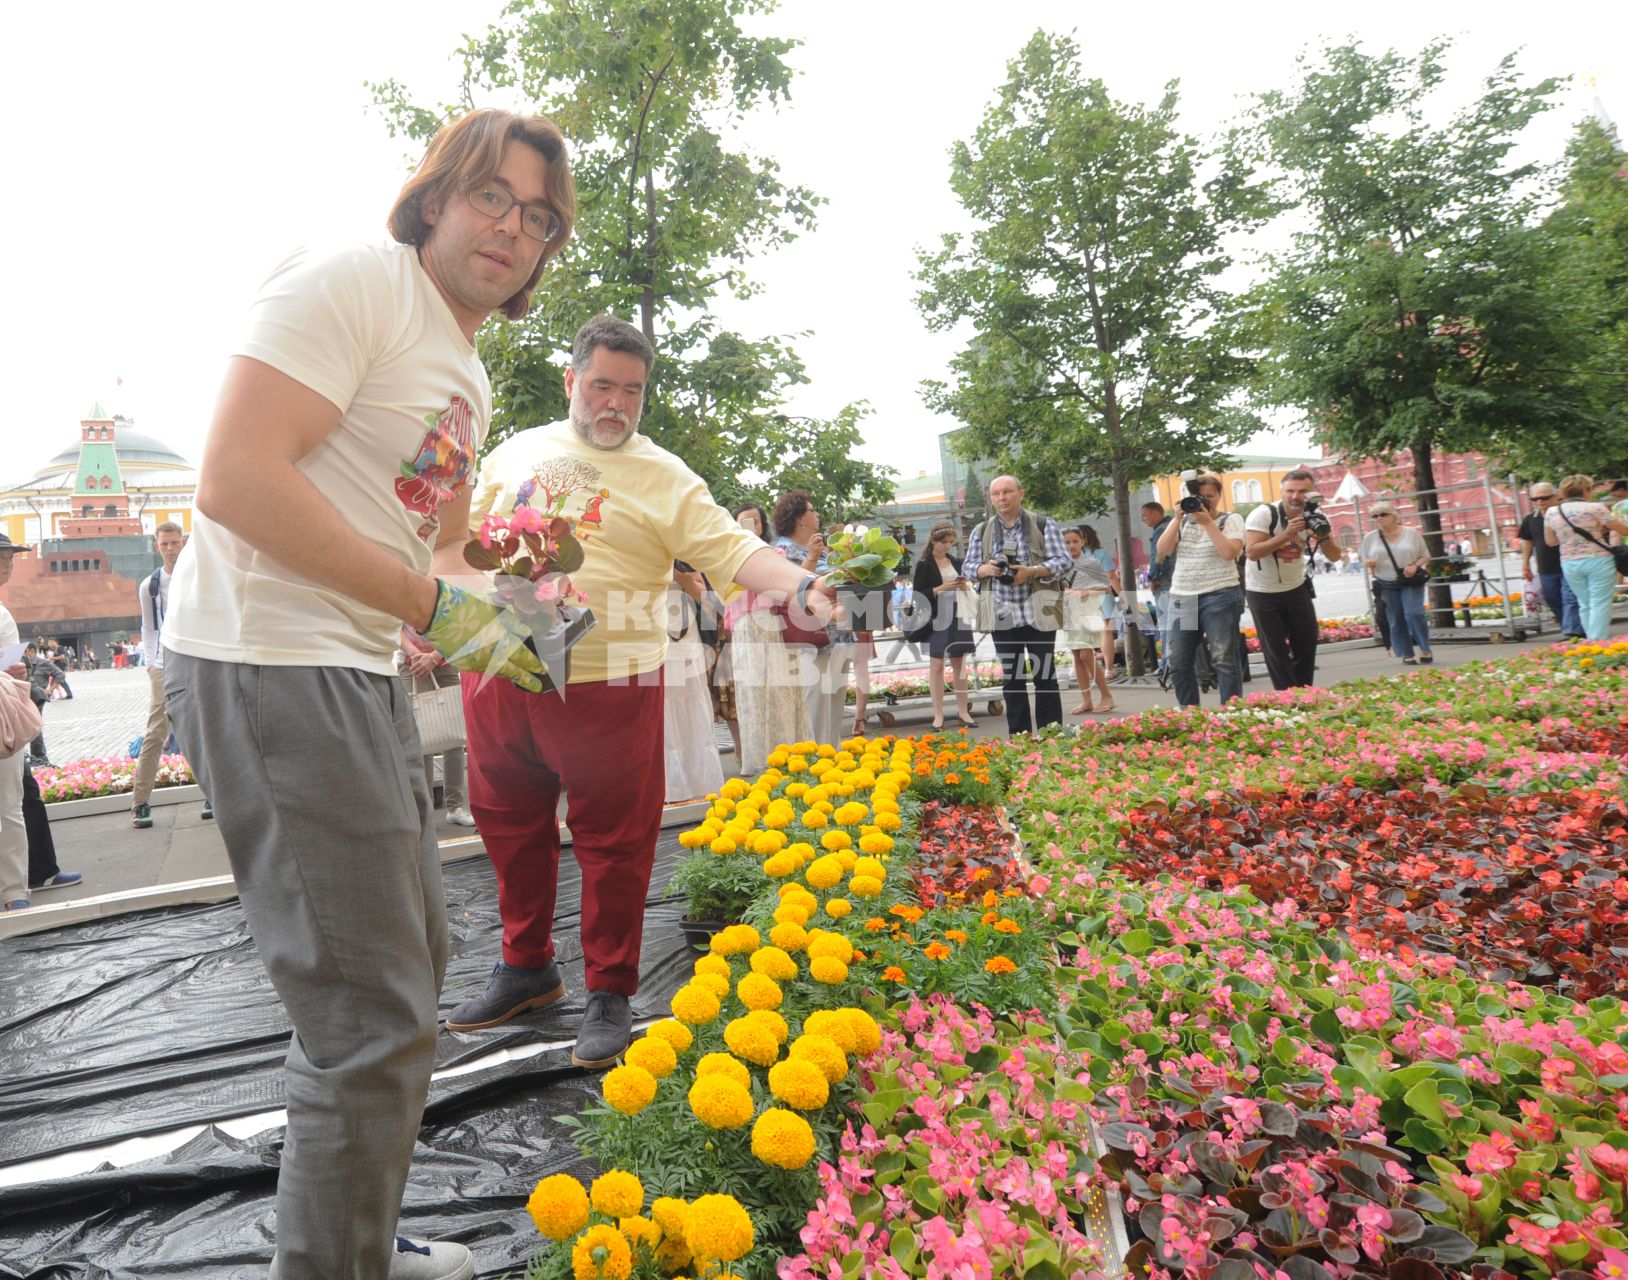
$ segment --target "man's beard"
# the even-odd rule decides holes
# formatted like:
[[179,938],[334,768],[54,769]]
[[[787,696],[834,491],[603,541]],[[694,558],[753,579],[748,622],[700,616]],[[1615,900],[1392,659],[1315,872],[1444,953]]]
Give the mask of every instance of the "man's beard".
[[[583,442],[596,449],[611,451],[622,447],[635,432],[638,421],[619,411],[609,411],[600,415],[598,419],[590,418],[588,409],[573,396],[569,411],[569,418],[574,431]],[[617,418],[623,430],[613,438],[608,438],[600,424],[610,417]]]

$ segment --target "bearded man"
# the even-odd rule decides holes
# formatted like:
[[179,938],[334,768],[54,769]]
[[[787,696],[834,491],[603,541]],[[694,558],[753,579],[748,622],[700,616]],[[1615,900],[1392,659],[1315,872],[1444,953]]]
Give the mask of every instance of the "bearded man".
[[636,994],[644,912],[664,798],[662,667],[667,653],[666,602],[674,560],[687,562],[716,583],[733,581],[753,593],[777,595],[823,622],[830,617],[835,589],[769,548],[714,501],[704,482],[676,456],[637,433],[655,356],[642,332],[616,317],[598,316],[578,331],[564,383],[571,405],[568,420],[520,432],[495,449],[483,464],[470,514],[473,528],[490,512],[507,518],[519,506],[572,520],[587,557],[570,579],[585,594],[598,622],[574,647],[565,688],[532,695],[505,681],[463,681],[471,809],[497,874],[503,950],[484,991],[456,1007],[445,1024],[457,1033],[499,1025],[524,1012],[555,1003],[567,994],[555,961],[553,929],[560,851],[557,806],[562,788],[568,797],[566,818],[582,880],[581,937],[588,997],[572,1062],[592,1069],[611,1065],[626,1051],[631,1031],[630,997]]

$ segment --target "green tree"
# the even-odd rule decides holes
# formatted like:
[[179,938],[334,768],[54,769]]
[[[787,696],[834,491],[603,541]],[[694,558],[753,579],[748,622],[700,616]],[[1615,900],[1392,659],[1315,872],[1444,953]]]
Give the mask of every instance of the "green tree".
[[[755,473],[775,487],[779,461],[800,437],[782,439],[786,393],[807,379],[793,349],[779,337],[751,339],[722,328],[709,308],[721,292],[747,299],[757,288],[745,269],[751,259],[813,227],[819,197],[782,179],[774,162],[731,145],[719,123],[787,100],[793,73],[785,59],[795,41],[744,32],[740,18],[773,11],[773,0],[514,0],[485,34],[465,39],[460,103],[418,106],[395,79],[369,85],[393,133],[426,140],[446,118],[481,100],[503,101],[550,115],[569,140],[580,208],[573,239],[542,276],[530,315],[518,325],[483,328],[479,346],[494,383],[495,415],[489,445],[526,426],[564,414],[563,357],[579,324],[600,311],[623,316],[638,324],[659,353],[642,431],[680,456],[722,494]],[[843,473],[854,481],[839,506],[886,488],[887,471],[861,463]],[[844,414],[828,424],[840,435]]]
[[1176,86],[1153,108],[1114,101],[1100,80],[1084,78],[1075,42],[1039,31],[1026,45],[970,142],[957,143],[952,153],[951,187],[979,227],[967,235],[945,234],[938,249],[920,256],[918,305],[933,330],[971,329],[971,338],[953,360],[954,382],[927,384],[927,402],[967,424],[952,445],[965,459],[985,458],[1017,474],[1034,506],[1064,516],[1096,512],[1110,495],[1116,508],[1121,564],[1131,565],[1131,490],[1160,474],[1224,461],[1226,446],[1247,436],[1257,423],[1228,400],[1250,371],[1229,340],[1217,278],[1229,263],[1221,243],[1224,228],[1247,213],[1251,190],[1230,171],[1201,189],[1196,172],[1203,156],[1196,143],[1176,130]]
[[[1269,399],[1305,410],[1322,442],[1350,456],[1387,458],[1409,451],[1422,529],[1432,554],[1443,552],[1434,461],[1441,451],[1485,450],[1495,456],[1526,434],[1573,434],[1588,421],[1587,410],[1566,370],[1577,335],[1576,309],[1560,281],[1559,239],[1537,222],[1549,189],[1542,166],[1513,162],[1512,153],[1529,122],[1549,106],[1560,82],[1521,83],[1511,56],[1503,58],[1473,101],[1441,124],[1435,121],[1447,43],[1442,40],[1411,58],[1340,45],[1301,62],[1298,85],[1263,95],[1232,137],[1241,154],[1270,167],[1276,203],[1294,229],[1258,299],[1267,351],[1264,383]],[[1450,603],[1441,584],[1434,600],[1439,609]]]

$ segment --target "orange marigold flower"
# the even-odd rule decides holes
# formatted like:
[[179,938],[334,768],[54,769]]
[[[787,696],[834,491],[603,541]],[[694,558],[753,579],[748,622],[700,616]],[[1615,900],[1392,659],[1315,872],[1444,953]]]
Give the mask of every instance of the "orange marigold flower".
[[952,954],[951,948],[941,943],[934,942],[925,948],[924,953],[928,960],[939,961],[946,959]]
[[921,908],[903,904],[898,904],[889,909],[891,913],[913,924],[921,919],[923,912]]
[[964,931],[958,930],[947,930],[945,935],[948,940],[960,944],[964,944],[968,941],[968,936]]
[[873,933],[888,928],[888,921],[882,917],[872,917],[865,922],[865,929],[869,932]]
[[985,912],[981,918],[981,923],[986,924],[992,924],[1000,918],[997,912],[992,910]]
[[982,901],[985,908],[993,908],[999,903],[999,897],[992,888],[984,893]]
[[883,980],[897,983],[901,983],[905,981],[906,976],[903,970],[896,966],[888,966],[881,975]]
[[948,785],[958,785],[961,780],[959,774],[952,772],[946,774],[944,782]]
[[1000,918],[995,921],[994,930],[1005,934],[1016,935],[1022,932],[1021,927],[1010,919]]
[[980,867],[974,870],[971,874],[970,879],[974,882],[980,882],[991,877],[992,873],[989,868]]
[[1017,967],[1013,961],[1002,955],[996,955],[985,962],[984,969],[991,974],[1002,975],[1015,972]]

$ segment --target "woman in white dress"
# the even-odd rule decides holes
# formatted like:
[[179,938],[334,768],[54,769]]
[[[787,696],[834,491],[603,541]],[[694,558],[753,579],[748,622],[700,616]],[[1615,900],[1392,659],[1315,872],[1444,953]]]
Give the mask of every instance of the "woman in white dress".
[[713,704],[710,688],[710,650],[701,640],[700,609],[708,593],[703,575],[678,561],[672,574],[676,588],[667,656],[664,668],[664,748],[666,772],[665,803],[673,804],[716,793],[725,779],[713,730]]
[[[1112,632],[1107,630],[1105,606],[1113,601],[1113,577],[1098,550],[1088,549],[1085,532],[1078,528],[1065,530],[1064,541],[1071,558],[1071,567],[1064,593],[1065,622],[1062,642],[1072,655],[1076,682],[1082,701],[1069,712],[1074,715],[1111,712],[1116,705],[1108,688],[1107,662],[1097,663],[1097,647],[1100,642],[1111,655]],[[1093,682],[1101,700],[1093,707]]]

